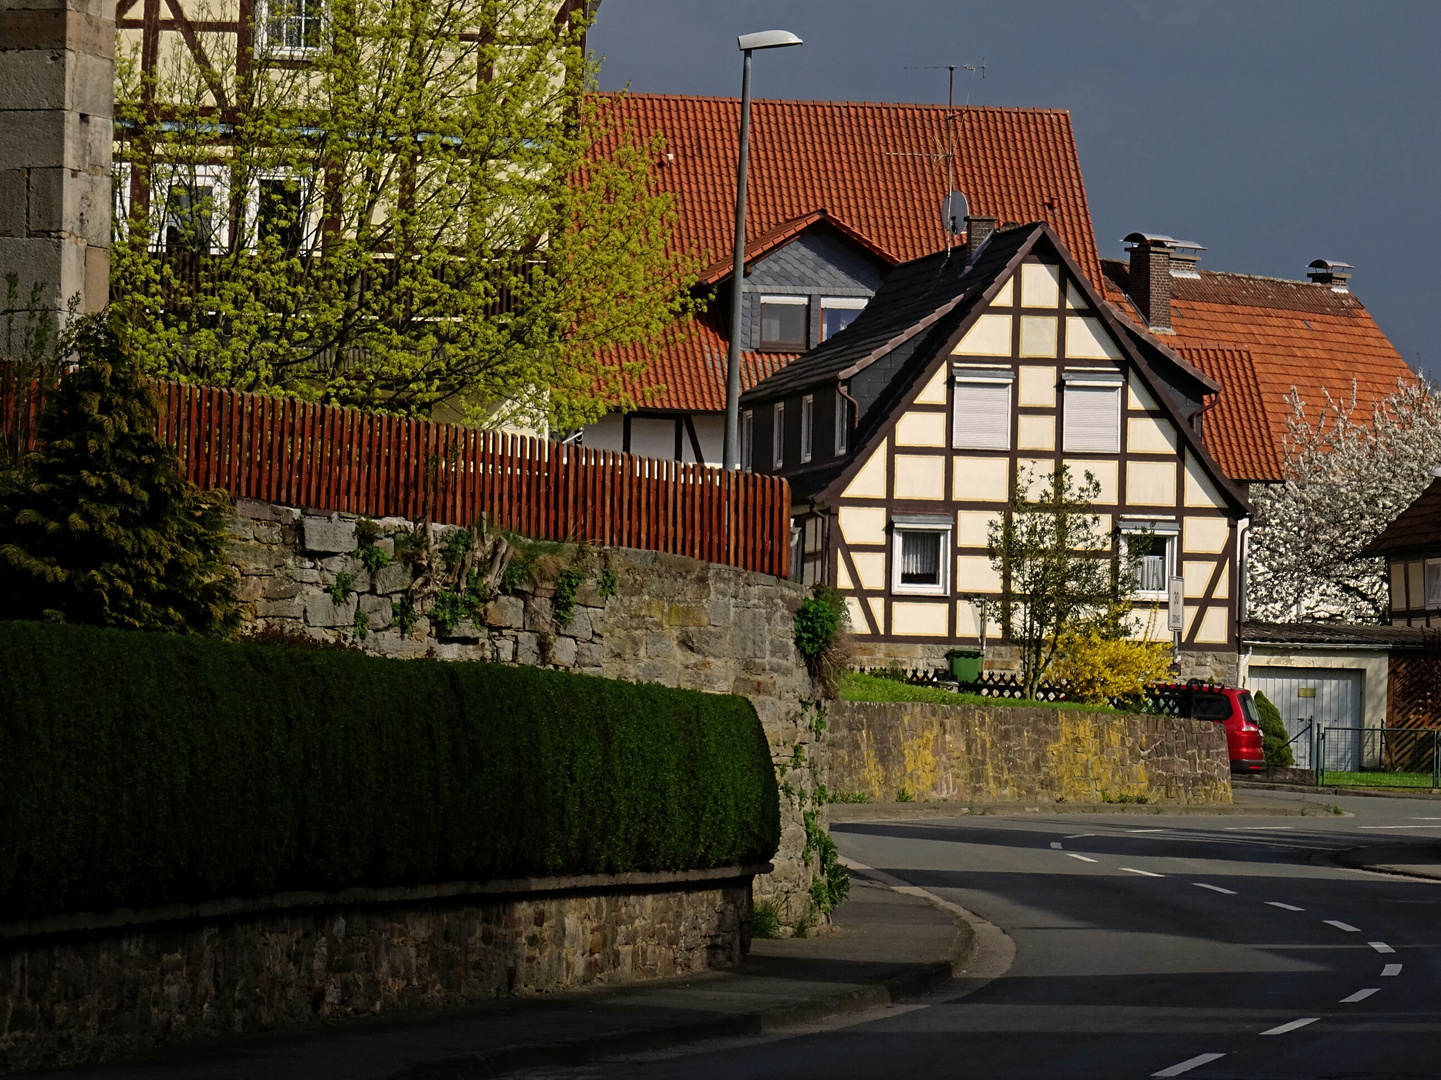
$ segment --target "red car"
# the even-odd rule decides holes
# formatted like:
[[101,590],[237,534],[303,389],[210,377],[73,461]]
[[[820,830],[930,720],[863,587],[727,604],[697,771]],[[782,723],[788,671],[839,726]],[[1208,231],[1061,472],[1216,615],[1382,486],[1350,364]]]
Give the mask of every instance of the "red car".
[[1250,773],[1265,770],[1262,732],[1256,707],[1250,691],[1242,688],[1208,686],[1197,683],[1165,688],[1177,696],[1181,715],[1221,723],[1225,730],[1232,773]]

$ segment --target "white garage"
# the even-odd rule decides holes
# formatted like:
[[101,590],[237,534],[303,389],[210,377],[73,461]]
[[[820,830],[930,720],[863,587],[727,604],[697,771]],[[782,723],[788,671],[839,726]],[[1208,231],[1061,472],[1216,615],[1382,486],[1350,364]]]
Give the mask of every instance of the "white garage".
[[1254,661],[1249,671],[1248,687],[1255,693],[1262,693],[1279,709],[1289,735],[1296,739],[1292,745],[1296,767],[1311,768],[1313,738],[1302,733],[1316,731],[1316,724],[1327,728],[1325,768],[1350,771],[1361,768],[1363,741],[1360,733],[1365,726],[1362,708],[1363,671],[1334,668],[1316,668],[1259,666]]

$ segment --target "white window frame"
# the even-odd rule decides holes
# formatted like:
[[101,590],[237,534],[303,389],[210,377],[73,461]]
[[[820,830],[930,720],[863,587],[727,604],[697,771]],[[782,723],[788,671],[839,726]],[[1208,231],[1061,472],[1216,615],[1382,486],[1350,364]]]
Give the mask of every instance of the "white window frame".
[[[916,514],[895,514],[891,516],[892,536],[891,551],[892,559],[891,592],[900,595],[949,596],[951,589],[951,565],[954,555],[953,532],[953,519],[948,516]],[[939,569],[939,584],[902,583],[902,569],[903,539],[906,534],[920,532],[940,534]]]
[[193,177],[195,186],[209,185],[212,190],[212,212],[213,216],[210,255],[227,251],[230,243],[231,201],[231,178],[228,166],[215,164],[188,166],[162,165],[156,169],[160,182],[152,185],[151,214],[158,215],[158,224],[151,241],[153,250],[167,251],[166,232],[170,223],[169,196],[173,186],[184,186],[184,181]]
[[741,424],[741,467],[743,471],[749,472],[753,471],[754,441],[754,410],[747,409],[742,413]]
[[[1008,365],[952,364],[953,395],[952,408],[952,447],[956,449],[1007,450],[1012,449],[1012,430],[1014,426],[1014,385],[1016,378],[1015,369]],[[963,422],[961,390],[965,386],[1005,387],[1006,394],[1004,438],[998,442],[981,438],[974,425]]]
[[[1064,390],[1062,397],[1062,451],[1069,453],[1119,453],[1121,448],[1121,424],[1124,405],[1123,399],[1126,380],[1124,373],[1113,368],[1069,368],[1062,371]],[[1072,387],[1090,390],[1103,389],[1113,396],[1115,421],[1112,430],[1114,434],[1113,445],[1109,443],[1104,446],[1082,446],[1072,445],[1076,436],[1071,427],[1073,412],[1066,405],[1066,397]]]
[[869,302],[869,298],[823,297],[820,300],[819,335],[820,340],[826,340],[828,336],[825,327],[825,315],[827,310],[842,310],[859,311],[863,310]]
[[1123,518],[1119,526],[1122,544],[1121,558],[1129,562],[1130,555],[1129,536],[1150,532],[1154,539],[1165,540],[1164,563],[1161,588],[1156,590],[1144,590],[1137,587],[1133,592],[1133,599],[1148,601],[1162,601],[1168,599],[1167,582],[1177,574],[1177,557],[1180,529],[1179,523],[1173,519],[1145,519]]
[[1423,567],[1423,591],[1425,598],[1426,609],[1441,608],[1441,559],[1427,559]]
[[810,394],[802,396],[800,415],[800,463],[809,463],[813,456],[814,428],[814,394]]
[[849,401],[842,391],[838,388],[836,392],[835,413],[835,456],[842,456],[847,453],[848,445],[849,419]]
[[[293,46],[273,41],[270,30],[270,8],[271,0],[260,0],[255,7],[255,17],[254,32],[258,53],[265,57],[279,59],[304,59],[315,55],[322,46]],[[315,5],[321,8],[320,15],[310,16],[321,23],[320,34],[324,34],[324,25],[327,15],[325,0],[315,0]],[[308,4],[311,0],[303,0]]]
[[[781,352],[797,349],[803,352],[809,348],[810,340],[810,319],[809,310],[811,299],[809,295],[781,294],[764,294],[759,297],[757,312],[757,348],[768,351]],[[764,336],[764,308],[766,304],[785,306],[804,306],[806,310],[804,336],[800,342],[767,342]]]
[[246,193],[244,208],[244,234],[247,250],[254,251],[259,247],[258,218],[261,182],[268,180],[298,181],[301,186],[303,211],[300,252],[314,251],[319,245],[320,221],[320,207],[313,175],[295,169],[270,169],[261,171],[252,177]]
[[779,401],[773,406],[772,419],[772,455],[773,469],[779,470],[784,467],[785,406],[783,401]]

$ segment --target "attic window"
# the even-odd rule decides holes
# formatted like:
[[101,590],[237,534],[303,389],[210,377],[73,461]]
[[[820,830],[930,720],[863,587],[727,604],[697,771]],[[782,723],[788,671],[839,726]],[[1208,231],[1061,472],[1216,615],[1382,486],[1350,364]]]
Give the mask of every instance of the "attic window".
[[1114,453],[1120,450],[1120,421],[1124,375],[1113,369],[1067,369],[1063,374],[1065,393],[1063,405],[1063,446],[1066,451]]
[[808,348],[809,312],[809,298],[801,296],[761,296],[760,301],[760,333],[759,348],[763,350],[801,352]]
[[821,340],[827,340],[848,326],[861,313],[868,301],[864,298],[846,298],[825,297],[821,298]]

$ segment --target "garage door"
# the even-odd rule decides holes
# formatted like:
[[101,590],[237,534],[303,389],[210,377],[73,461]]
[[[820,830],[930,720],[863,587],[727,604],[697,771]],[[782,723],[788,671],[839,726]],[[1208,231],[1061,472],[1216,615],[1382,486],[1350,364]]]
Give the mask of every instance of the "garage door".
[[[1255,666],[1249,668],[1248,683],[1254,693],[1263,693],[1279,710],[1290,736],[1300,735],[1309,723],[1327,727],[1325,767],[1329,770],[1356,770],[1361,767],[1362,672],[1338,669],[1317,669]],[[1292,742],[1296,767],[1312,768],[1312,739],[1304,737]]]

